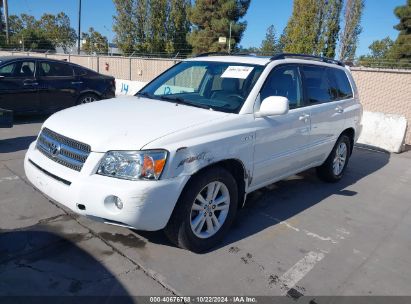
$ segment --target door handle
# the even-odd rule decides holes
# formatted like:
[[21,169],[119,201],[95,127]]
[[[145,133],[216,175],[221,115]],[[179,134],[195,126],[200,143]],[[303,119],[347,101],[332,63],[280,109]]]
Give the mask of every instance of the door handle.
[[344,110],[341,106],[337,106],[335,109],[336,112],[339,113],[343,113],[344,111]]
[[25,82],[27,81],[23,82],[23,85],[26,86],[37,86],[38,84],[38,82]]
[[301,114],[303,115],[299,116],[299,120],[302,121],[307,122],[310,117],[310,115],[308,114]]
[[81,84],[83,84],[83,81],[75,81],[71,82],[72,85]]

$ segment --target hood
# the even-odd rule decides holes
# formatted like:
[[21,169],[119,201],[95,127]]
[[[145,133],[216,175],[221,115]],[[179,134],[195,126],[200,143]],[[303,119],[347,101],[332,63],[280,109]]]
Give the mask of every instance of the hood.
[[175,132],[227,116],[229,114],[190,106],[178,105],[174,103],[163,101],[131,96],[99,101],[83,105],[76,106],[56,113],[46,120],[44,126],[53,131],[70,138],[90,145],[93,152],[105,152],[109,150],[138,150],[150,142]]

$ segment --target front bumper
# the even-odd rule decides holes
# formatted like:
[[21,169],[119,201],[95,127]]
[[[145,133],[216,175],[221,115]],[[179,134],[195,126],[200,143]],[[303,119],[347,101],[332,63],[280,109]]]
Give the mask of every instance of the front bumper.
[[[162,180],[152,181],[131,181],[102,176],[94,174],[104,153],[91,152],[80,173],[72,170],[49,159],[36,149],[35,142],[30,145],[25,157],[24,164],[26,176],[33,185],[46,195],[55,201],[69,208],[76,213],[94,218],[103,222],[131,227],[141,230],[155,231],[165,227],[171,215],[179,196],[189,177],[185,176]],[[123,209],[118,209],[112,205],[105,203],[105,198],[113,194],[123,201]],[[85,210],[79,209],[79,204],[84,205]]]

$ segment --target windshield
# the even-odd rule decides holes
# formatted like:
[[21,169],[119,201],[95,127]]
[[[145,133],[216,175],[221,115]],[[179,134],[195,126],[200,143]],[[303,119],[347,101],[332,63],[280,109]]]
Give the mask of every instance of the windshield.
[[154,80],[141,90],[137,95],[204,108],[233,113],[238,113],[254,85],[264,68],[264,66],[254,65],[239,63],[189,61],[185,61],[176,65]]

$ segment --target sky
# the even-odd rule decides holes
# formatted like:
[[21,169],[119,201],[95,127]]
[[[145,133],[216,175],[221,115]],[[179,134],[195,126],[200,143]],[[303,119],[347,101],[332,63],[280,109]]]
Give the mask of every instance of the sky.
[[[251,0],[251,5],[246,15],[243,19],[248,23],[247,28],[240,43],[243,47],[260,46],[261,42],[264,38],[266,30],[272,23],[275,27],[278,35],[282,32],[292,12],[292,0]],[[363,55],[368,53],[368,46],[375,40],[384,38],[388,36],[395,40],[399,32],[392,28],[399,22],[393,13],[394,7],[405,4],[406,0],[365,0],[365,8],[362,21],[363,32],[360,35],[357,55]],[[61,11],[65,12],[70,18],[73,27],[77,32],[78,16],[78,0],[9,0],[9,14],[18,14],[25,13],[33,15],[37,18],[44,13],[50,13],[55,14]],[[107,37],[111,43],[114,36],[112,31],[113,19],[113,15],[115,15],[115,8],[112,0],[82,0],[82,31],[87,31],[88,27],[93,27]]]

